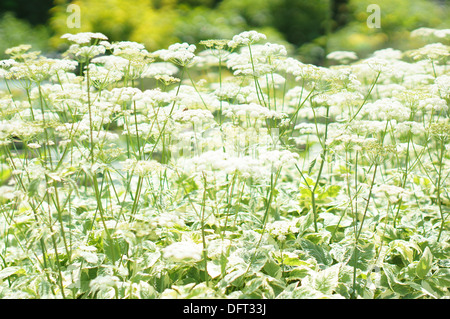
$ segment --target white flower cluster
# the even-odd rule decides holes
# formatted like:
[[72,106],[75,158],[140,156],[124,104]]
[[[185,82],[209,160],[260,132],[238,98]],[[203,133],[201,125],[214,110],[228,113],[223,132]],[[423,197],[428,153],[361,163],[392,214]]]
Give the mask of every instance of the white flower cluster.
[[423,110],[436,112],[438,113],[442,111],[446,112],[448,109],[447,101],[441,98],[437,97],[427,97],[427,98],[420,100],[418,104],[420,109],[425,109]]
[[275,221],[267,224],[267,229],[270,234],[275,237],[278,241],[282,242],[286,240],[288,235],[291,234],[295,234],[299,232],[299,228],[295,225],[297,225],[297,219],[294,219],[289,221],[281,220]]
[[[283,45],[268,42],[262,45],[253,45],[252,48],[252,54],[258,57],[272,58],[277,57],[285,57],[287,54],[287,50],[285,46]],[[240,52],[247,52],[249,48],[245,48]]]
[[399,60],[401,59],[403,54],[402,53],[400,50],[396,50],[392,48],[385,48],[387,49],[383,49],[375,51],[372,55],[374,57],[386,60]]
[[191,110],[187,109],[189,110],[184,110],[178,111],[173,114],[173,119],[180,122],[185,123],[191,123],[195,125],[201,124],[201,123],[205,122],[212,121],[214,118],[213,114],[208,110],[197,109]]
[[421,48],[414,50],[410,51],[409,54],[414,60],[428,59],[433,60],[438,60],[442,58],[448,57],[450,54],[450,47],[439,42],[437,43],[428,44]]
[[97,88],[104,87],[112,83],[120,81],[123,78],[124,74],[123,72],[116,69],[108,69],[104,67],[95,64],[91,64],[87,67],[89,67],[89,74],[90,78],[93,82],[93,85],[97,87]]
[[112,102],[113,103],[117,103],[130,102],[134,100],[136,96],[138,96],[143,93],[140,89],[132,87],[122,87],[120,88],[114,88],[108,92],[108,91],[105,93],[109,94],[108,100]]
[[299,134],[303,135],[304,134],[314,134],[312,133],[316,132],[316,125],[312,123],[298,123],[294,128],[294,130],[298,130]]
[[131,174],[135,174],[139,176],[144,177],[149,175],[153,173],[157,173],[161,172],[164,168],[160,163],[155,160],[143,160],[127,159],[122,163],[124,172],[130,172]]
[[177,99],[176,95],[171,92],[164,92],[157,88],[158,89],[152,89],[146,90],[142,92],[138,92],[132,97],[132,101],[136,103],[136,108],[148,112],[153,112],[155,107],[160,106],[164,106],[169,104],[173,102]]
[[411,32],[410,35],[413,38],[420,38],[428,40],[434,38],[432,37],[439,39],[450,39],[450,29],[438,29],[423,27],[416,29]]
[[165,75],[170,76],[174,75],[179,71],[178,67],[173,64],[169,62],[154,62],[146,65],[143,71],[141,76],[144,78],[153,78],[157,76],[161,76]]
[[91,62],[98,65],[103,65],[106,69],[111,70],[118,70],[123,72],[127,67],[129,65],[129,61],[119,56],[111,55],[105,55],[103,56],[99,56],[92,59]]
[[327,58],[328,59],[337,61],[342,62],[349,62],[347,61],[357,60],[358,58],[356,53],[352,51],[333,51],[326,56]]
[[65,55],[73,55],[75,59],[83,63],[84,63],[99,55],[105,54],[106,50],[105,46],[101,45],[83,46],[78,45],[80,44],[72,44],[69,48],[65,53]]
[[193,157],[189,162],[190,167],[186,167],[186,169],[190,169],[197,172],[208,171],[213,171],[220,172],[231,175],[235,173],[238,173],[245,178],[253,177],[258,178],[263,175],[262,165],[260,161],[250,156],[233,156],[228,153],[223,152],[223,150],[218,150],[216,151],[207,151],[198,156]]
[[241,45],[247,45],[267,38],[264,34],[251,30],[253,31],[246,31],[234,36],[233,36],[232,40],[228,42],[228,46],[231,48],[235,48]]
[[443,98],[450,98],[450,75],[444,74],[439,76],[435,78],[435,83],[432,87],[432,91],[436,94]]
[[[219,99],[227,101],[234,101],[238,103],[246,104],[253,103],[257,103],[259,94],[255,89],[255,86],[241,86],[237,83],[231,82],[225,82],[219,87],[215,89],[214,93]],[[263,97],[266,98],[266,96],[264,93]]]
[[23,63],[8,63],[8,70],[4,74],[5,78],[22,79],[28,79],[34,82],[40,82],[44,80],[61,72],[67,72],[72,71],[77,67],[77,62],[66,59],[53,59],[41,57],[42,58],[29,60]]
[[101,33],[87,32],[82,32],[75,34],[67,33],[61,36],[61,38],[66,39],[67,39],[72,42],[74,42],[78,44],[86,44],[90,43],[92,39],[101,40],[108,40],[108,39],[105,35]]
[[121,42],[117,42],[110,45],[109,48],[115,56],[120,56],[124,57],[128,60],[132,57],[136,56],[136,54],[143,53],[149,54],[147,50],[146,50],[144,45],[140,43],[129,41],[119,41]]
[[227,104],[223,106],[223,112],[224,116],[231,117],[231,118],[235,117],[240,118],[261,119],[267,119],[271,118],[276,119],[282,119],[288,116],[284,113],[273,110],[271,110],[256,103],[250,103],[248,104]]
[[175,43],[177,44],[170,45],[168,49],[159,50],[153,53],[158,56],[165,61],[169,61],[181,66],[186,66],[194,59],[195,55],[196,46],[191,44],[185,43]]
[[[220,107],[220,102],[217,98],[213,93],[201,91],[200,89],[192,86],[181,84],[177,90],[177,103],[179,108],[198,109],[207,109],[211,111],[216,110]],[[201,83],[197,83],[197,87],[201,85]]]
[[260,156],[261,160],[265,163],[270,165],[272,168],[277,169],[282,168],[280,167],[288,166],[296,164],[299,158],[299,154],[292,152],[288,150],[271,150],[273,151],[269,151],[263,152]]
[[284,59],[286,58],[287,52],[286,48],[282,45],[267,43],[263,45],[254,44],[249,47],[243,47],[239,53],[235,52],[229,55],[226,60],[226,64],[229,69],[232,69],[235,76],[250,76],[261,77],[271,73],[281,66],[282,69]]
[[404,121],[409,119],[410,115],[410,109],[402,104],[398,99],[394,98],[383,98],[370,103],[365,104],[361,111],[358,115],[359,117],[366,116],[372,120],[391,120]]
[[395,131],[400,135],[398,136],[406,135],[410,133],[414,135],[414,136],[418,136],[424,133],[425,131],[424,127],[418,123],[414,121],[405,121],[395,125]]

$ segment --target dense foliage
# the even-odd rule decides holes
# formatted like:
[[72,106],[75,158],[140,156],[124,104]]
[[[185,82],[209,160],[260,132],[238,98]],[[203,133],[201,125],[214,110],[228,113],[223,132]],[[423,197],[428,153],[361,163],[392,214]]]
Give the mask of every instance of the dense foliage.
[[327,68],[303,63],[289,56],[284,45],[267,42],[264,34],[249,30],[225,40],[207,40],[196,44],[178,43],[150,53],[140,42],[111,41],[102,33],[65,34],[62,38],[71,45],[61,58],[46,58],[26,44],[6,50],[10,58],[0,61],[0,76],[6,85],[0,96],[0,298],[449,298],[450,277],[449,213],[450,135],[449,108],[449,31],[421,28],[410,35],[437,41],[407,52],[394,49],[377,50],[369,58],[359,59],[354,52],[334,51],[327,56],[335,64]]

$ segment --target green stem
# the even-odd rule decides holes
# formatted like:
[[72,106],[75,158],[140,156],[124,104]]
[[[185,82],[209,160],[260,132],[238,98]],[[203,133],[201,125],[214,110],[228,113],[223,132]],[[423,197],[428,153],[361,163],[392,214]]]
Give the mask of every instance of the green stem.
[[440,241],[441,235],[444,227],[445,221],[443,210],[442,208],[441,193],[442,175],[443,159],[445,151],[445,145],[444,140],[441,140],[440,156],[439,161],[439,168],[437,186],[437,198],[439,210],[441,218],[441,223],[437,239],[438,243]]
[[365,97],[364,101],[362,103],[356,112],[349,121],[349,123],[353,121],[367,101],[378,80],[381,73],[381,71],[379,71],[369,90],[369,91]]
[[261,235],[257,243],[249,264],[242,278],[246,278],[245,277],[254,261],[255,258],[258,250],[261,244],[265,232],[268,219],[268,215],[273,198],[274,194],[275,186],[280,175],[281,171],[281,167],[280,167],[277,172],[274,180],[274,173],[271,174],[271,181],[269,193],[269,197],[268,197],[266,202],[266,206],[262,222],[263,226],[262,228]]
[[202,252],[203,256],[205,279],[206,285],[208,288],[209,284],[209,275],[207,269],[207,264],[208,260],[207,253],[206,239],[205,230],[205,220],[206,202],[207,184],[207,180],[205,175],[203,172],[204,185],[204,189],[202,202],[201,223],[202,247],[203,245]]

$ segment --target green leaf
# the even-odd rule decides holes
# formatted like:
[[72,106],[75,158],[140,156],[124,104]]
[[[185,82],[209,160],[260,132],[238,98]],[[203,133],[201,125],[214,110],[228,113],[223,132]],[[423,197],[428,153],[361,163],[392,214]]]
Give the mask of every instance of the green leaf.
[[316,259],[319,264],[326,266],[331,264],[332,262],[332,258],[328,252],[321,247],[306,239],[300,239],[300,244],[303,249],[307,252],[307,254]]
[[331,200],[329,199],[334,198],[338,195],[341,188],[340,186],[336,185],[330,185],[324,192],[319,194],[317,199],[320,201],[321,200]]
[[419,289],[413,282],[409,281],[403,282],[397,277],[401,271],[401,268],[395,265],[384,263],[383,267],[383,271],[386,276],[390,289],[398,295],[397,298],[400,296],[405,296],[415,292],[415,290],[422,290],[419,286]]
[[299,229],[298,234],[299,237],[301,237],[308,228],[313,224],[314,220],[314,217],[312,209],[306,216],[302,216],[300,217],[298,229]]
[[261,287],[264,283],[264,279],[261,277],[255,277],[246,283],[244,292],[247,294],[251,294],[253,293]]
[[386,277],[387,281],[388,284],[391,289],[393,289],[394,285],[398,283],[400,283],[399,282],[395,276],[395,275],[398,271],[398,267],[397,266],[386,263],[384,263],[383,267],[383,271]]
[[416,266],[416,272],[417,276],[421,279],[425,278],[432,266],[433,258],[433,256],[429,248],[430,247],[426,247],[422,255],[422,256]]
[[234,284],[235,282],[237,287],[238,286],[240,285],[242,276],[246,273],[246,269],[242,268],[239,268],[235,269],[229,273],[223,278],[222,283],[225,286],[229,286]]
[[434,285],[430,285],[431,282],[425,281],[427,280],[422,280],[421,284],[423,289],[422,291],[434,298],[439,298],[439,296],[438,292],[436,292],[433,286]]
[[307,266],[310,264],[298,258],[292,257],[284,257],[283,262],[284,265],[289,266]]
[[412,244],[412,243],[402,240],[396,240],[392,246],[397,252],[399,252],[405,264],[408,264],[413,262],[414,258],[414,253],[413,248],[419,249]]
[[312,160],[309,164],[308,171],[308,175],[311,175],[311,173],[316,163],[317,159],[316,157],[314,160]]
[[188,175],[184,174],[175,182],[178,184],[184,189],[187,194],[188,194],[198,189],[198,186],[195,181],[193,177],[189,177]]
[[309,286],[302,286],[297,289],[295,289],[292,293],[292,298],[295,299],[317,299],[322,298],[324,297],[322,293]]
[[29,184],[27,188],[28,194],[29,197],[33,197],[37,192],[39,188],[40,182],[41,184],[41,179],[39,178],[32,180]]
[[438,260],[438,266],[445,268],[450,268],[450,259],[442,259]]
[[146,282],[142,281],[140,281],[139,284],[139,290],[138,288],[140,298],[143,299],[155,299],[157,295],[157,290],[156,292],[155,288]]
[[337,261],[343,263],[347,263],[351,256],[350,256],[348,247],[339,243],[332,243],[334,244],[330,244],[331,249],[330,250],[330,255]]
[[114,263],[121,258],[121,256],[127,253],[128,249],[128,243],[122,238],[113,238],[109,239],[104,239],[103,246],[104,252],[107,257]]
[[281,268],[278,264],[271,259],[268,259],[268,260],[262,269],[270,276],[278,279],[281,278],[282,273]]
[[284,291],[287,288],[285,283],[283,279],[278,279],[271,277],[267,277],[269,278],[266,278],[267,285],[265,285],[266,290],[269,286],[271,288],[270,290],[272,291],[274,295],[273,297],[269,296],[269,294],[265,294],[265,297],[270,298],[268,297],[272,298],[278,295]]
[[353,249],[349,249],[347,253],[351,252],[352,254],[350,258],[348,260],[348,264],[349,266],[358,268],[364,271],[366,271],[367,270],[371,260],[375,257],[375,248],[374,244],[370,243],[363,246],[358,246],[356,252],[356,259],[355,256],[355,250]]
[[311,274],[311,269],[310,269],[306,267],[297,267],[293,269],[287,272],[286,271],[286,275],[291,281],[294,280],[300,280],[306,277]]
[[98,273],[98,268],[87,268],[89,269],[84,269],[81,271],[80,278],[80,288],[81,292],[86,292],[90,290],[90,286],[89,285],[91,280],[92,280],[97,277]]
[[141,265],[142,268],[146,269],[152,267],[157,261],[161,259],[161,252],[157,251],[155,252],[149,252],[144,254],[144,259]]
[[2,185],[11,175],[11,171],[7,166],[0,164],[0,185]]
[[440,286],[445,287],[450,287],[450,269],[441,268],[433,274],[434,279],[435,279]]
[[328,295],[332,293],[338,284],[339,275],[339,271],[340,265],[335,265],[324,270],[317,272],[314,277],[314,288],[319,291],[323,293]]

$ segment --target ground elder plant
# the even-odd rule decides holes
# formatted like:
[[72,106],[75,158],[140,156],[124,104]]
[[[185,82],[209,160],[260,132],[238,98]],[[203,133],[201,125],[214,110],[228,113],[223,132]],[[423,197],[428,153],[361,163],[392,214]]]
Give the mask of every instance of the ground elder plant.
[[[450,297],[449,194],[450,154],[448,30],[425,30],[439,36],[435,42],[405,53],[391,48],[377,51],[361,60],[352,52],[337,51],[329,55],[331,67],[309,65],[291,57],[282,45],[267,42],[265,35],[251,30],[227,39],[208,40],[197,44],[178,43],[151,53],[141,44],[127,41],[111,43],[103,33],[64,34],[69,48],[58,58],[49,58],[27,45],[7,49],[8,59],[0,61],[0,77],[3,82],[0,100],[0,298],[446,298]],[[424,35],[423,29],[412,34]]]

